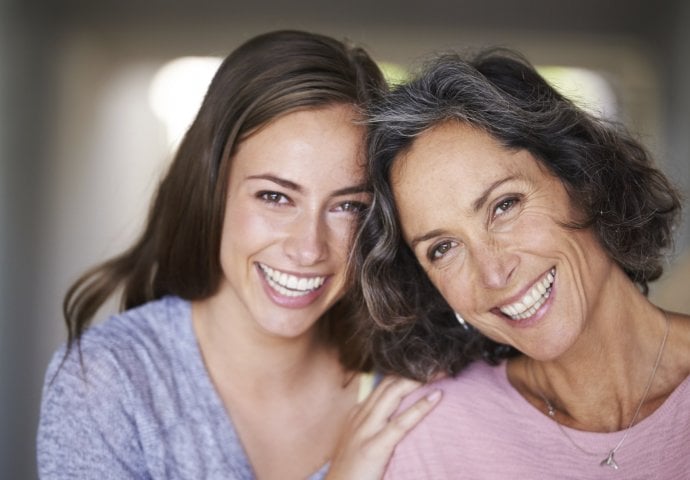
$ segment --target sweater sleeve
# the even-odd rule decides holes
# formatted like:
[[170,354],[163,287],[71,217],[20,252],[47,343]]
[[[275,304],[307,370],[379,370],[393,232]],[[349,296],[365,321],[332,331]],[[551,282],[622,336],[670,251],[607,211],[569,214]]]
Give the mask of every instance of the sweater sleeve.
[[119,367],[116,357],[104,349],[84,350],[82,359],[76,346],[65,359],[63,349],[57,352],[50,363],[46,376],[43,393],[37,439],[37,461],[40,478],[49,480],[74,479],[133,479],[148,478],[132,406],[128,392],[130,386],[123,369]]

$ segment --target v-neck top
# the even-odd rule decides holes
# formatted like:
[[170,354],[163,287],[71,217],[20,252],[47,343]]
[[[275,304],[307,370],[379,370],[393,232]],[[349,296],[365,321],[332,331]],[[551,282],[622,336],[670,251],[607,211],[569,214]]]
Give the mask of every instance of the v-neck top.
[[[253,480],[255,476],[237,433],[208,374],[193,330],[190,303],[176,297],[165,297],[112,317],[86,331],[81,340],[82,364],[76,347],[64,358],[64,346],[54,354],[46,373],[37,440],[37,457],[41,479],[218,479]],[[319,480],[325,477],[329,465],[325,465],[307,479]]]

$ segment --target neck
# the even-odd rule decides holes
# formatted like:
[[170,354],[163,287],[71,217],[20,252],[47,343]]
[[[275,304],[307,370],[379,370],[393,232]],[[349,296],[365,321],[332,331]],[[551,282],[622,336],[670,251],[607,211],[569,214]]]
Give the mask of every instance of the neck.
[[231,314],[221,305],[211,299],[193,304],[192,312],[195,332],[207,369],[215,385],[220,391],[235,390],[244,392],[250,397],[260,397],[277,398],[276,393],[281,392],[285,393],[296,390],[314,375],[327,370],[333,375],[334,371],[342,372],[336,349],[326,346],[319,340],[315,327],[296,337],[285,338],[269,335],[252,321],[243,321],[235,315]]
[[511,368],[515,385],[527,399],[541,410],[546,411],[545,399],[552,403],[557,412],[557,420],[562,424],[583,430],[608,432],[625,429],[633,420],[638,421],[647,416],[659,406],[652,401],[643,402],[640,414],[636,417],[636,412],[643,398],[655,400],[655,383],[646,396],[645,389],[655,367],[656,361],[667,328],[664,313],[653,305],[629,282],[621,282],[616,288],[618,292],[625,292],[616,296],[602,295],[602,303],[592,310],[585,328],[574,345],[562,355],[552,360],[538,361],[524,357],[517,360]]

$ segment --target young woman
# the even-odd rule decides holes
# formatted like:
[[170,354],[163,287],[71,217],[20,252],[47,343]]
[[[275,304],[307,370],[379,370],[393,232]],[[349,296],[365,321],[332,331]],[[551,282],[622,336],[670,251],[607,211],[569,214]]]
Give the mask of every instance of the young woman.
[[[155,197],[144,232],[130,250],[87,273],[72,286],[65,299],[65,314],[69,331],[67,347],[56,354],[47,372],[38,437],[38,461],[41,478],[177,478],[260,479],[323,478],[331,465],[330,478],[379,478],[394,444],[438,399],[437,393],[398,416],[391,417],[402,397],[417,386],[413,381],[386,379],[366,402],[358,403],[371,387],[370,362],[354,329],[357,323],[346,268],[353,230],[371,198],[365,183],[362,116],[374,91],[383,88],[382,75],[365,52],[323,36],[292,31],[264,34],[245,43],[226,58],[214,78],[201,107]],[[124,312],[87,329],[100,305],[120,290]]]
[[362,234],[359,253],[364,293],[378,328],[371,337],[380,368],[422,380],[439,371],[458,375],[431,386],[445,390],[442,403],[397,446],[386,476],[393,478],[578,478],[687,478],[690,466],[690,315],[664,311],[646,299],[647,284],[661,276],[664,250],[669,247],[681,204],[677,193],[640,144],[619,127],[590,116],[557,93],[525,60],[510,52],[493,51],[469,60],[453,55],[439,57],[414,81],[393,91],[375,112],[370,153],[374,200]]

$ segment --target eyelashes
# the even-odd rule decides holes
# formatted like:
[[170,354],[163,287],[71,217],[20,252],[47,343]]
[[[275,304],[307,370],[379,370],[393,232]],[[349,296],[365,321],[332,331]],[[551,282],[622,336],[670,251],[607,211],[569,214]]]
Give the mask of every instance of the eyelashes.
[[[487,228],[491,228],[495,221],[499,226],[503,220],[507,220],[511,218],[513,214],[518,212],[517,208],[520,204],[522,200],[522,195],[511,194],[501,198],[492,205],[487,222]],[[436,262],[445,258],[449,252],[461,244],[458,240],[446,238],[436,242],[429,248],[426,254],[428,261],[432,263]]]
[[435,244],[430,248],[427,254],[427,258],[432,262],[442,259],[450,250],[458,245],[457,241],[450,240],[446,240]]
[[495,218],[499,216],[505,215],[511,210],[520,202],[520,198],[517,196],[509,196],[498,201],[495,205],[492,211],[492,218]]
[[279,192],[271,191],[261,191],[256,194],[256,197],[265,202],[269,204],[274,204],[279,205],[288,204],[292,203],[290,199],[285,195]]
[[339,211],[341,211],[359,214],[365,212],[369,207],[369,205],[363,202],[355,201],[345,201],[340,204],[336,209]]
[[[257,191],[256,198],[272,206],[286,206],[295,205],[292,199],[283,193],[276,191],[267,191]],[[365,202],[353,200],[345,200],[338,203],[329,210],[331,211],[355,214],[360,214],[364,212],[369,208],[369,204]]]

